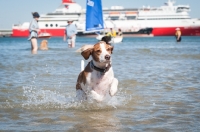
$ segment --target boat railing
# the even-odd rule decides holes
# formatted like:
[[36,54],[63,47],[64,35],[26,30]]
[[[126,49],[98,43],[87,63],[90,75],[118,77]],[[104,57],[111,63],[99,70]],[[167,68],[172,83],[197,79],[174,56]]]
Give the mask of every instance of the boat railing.
[[21,26],[21,24],[15,24],[12,26],[16,27]]

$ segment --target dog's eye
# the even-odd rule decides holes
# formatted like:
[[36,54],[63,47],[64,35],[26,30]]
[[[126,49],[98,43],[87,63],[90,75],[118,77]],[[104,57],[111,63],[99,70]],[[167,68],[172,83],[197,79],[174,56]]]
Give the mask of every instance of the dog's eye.
[[102,51],[98,50],[96,52],[100,53]]
[[112,49],[108,48],[107,47],[107,51],[110,51]]

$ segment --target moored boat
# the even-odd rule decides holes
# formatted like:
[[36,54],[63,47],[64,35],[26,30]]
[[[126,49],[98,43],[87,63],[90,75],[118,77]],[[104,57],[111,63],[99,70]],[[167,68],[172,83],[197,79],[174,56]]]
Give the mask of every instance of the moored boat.
[[[123,36],[115,36],[117,37],[112,37],[111,40],[110,44],[111,43],[119,43],[123,41]],[[105,35],[100,35],[99,33],[96,37],[97,40],[101,40]]]
[[[200,36],[200,19],[191,18],[189,14],[190,10],[190,5],[173,5],[175,4],[172,0],[168,0],[163,6],[157,7],[153,7],[147,6],[149,7],[133,8],[125,8],[121,6],[113,6],[110,8],[103,8],[103,16],[105,31],[109,31],[110,27],[116,30],[120,28],[125,36],[130,35],[146,34],[152,36],[173,36],[177,27],[181,29],[183,36]],[[86,10],[84,9],[77,3],[72,0],[62,0],[61,6],[54,11],[55,12],[45,14],[41,16],[38,23],[41,30],[44,30],[52,35],[52,37],[63,36],[65,27],[68,19],[73,20],[77,27],[78,31],[78,35],[95,35],[90,33],[85,33]],[[26,23],[15,25],[13,27],[13,32],[12,37],[27,37],[29,34],[28,28],[30,23],[24,22]]]
[[46,32],[43,32],[39,34],[38,37],[39,38],[50,38],[51,36],[51,34]]

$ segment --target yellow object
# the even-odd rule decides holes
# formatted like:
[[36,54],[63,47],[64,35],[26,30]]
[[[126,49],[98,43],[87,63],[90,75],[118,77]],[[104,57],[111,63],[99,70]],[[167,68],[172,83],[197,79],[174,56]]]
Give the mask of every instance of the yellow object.
[[105,35],[108,36],[112,36],[111,33],[112,32],[109,32]]
[[112,38],[113,37],[116,37],[116,31],[114,29],[111,33]]
[[107,35],[107,36],[116,37],[117,35],[116,36],[116,31],[114,29],[112,32],[108,32]]

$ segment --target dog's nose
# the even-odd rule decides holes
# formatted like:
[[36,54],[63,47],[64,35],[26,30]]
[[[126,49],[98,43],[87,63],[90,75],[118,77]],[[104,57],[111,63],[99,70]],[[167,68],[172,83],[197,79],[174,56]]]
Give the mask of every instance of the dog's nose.
[[110,55],[106,55],[105,58],[106,60],[110,60]]

